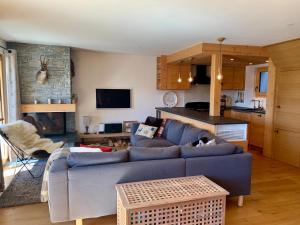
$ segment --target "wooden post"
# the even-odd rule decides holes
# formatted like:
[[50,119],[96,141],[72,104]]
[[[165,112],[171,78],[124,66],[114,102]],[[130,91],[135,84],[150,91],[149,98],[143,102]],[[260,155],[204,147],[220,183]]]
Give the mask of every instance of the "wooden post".
[[266,108],[265,123],[264,140],[263,155],[269,157],[273,157],[272,149],[273,135],[273,122],[274,114],[275,94],[276,73],[276,68],[271,58],[269,59],[268,68],[268,89],[266,99]]
[[76,221],[76,225],[83,225],[83,220],[81,219],[77,219]]
[[238,206],[241,207],[243,206],[244,196],[239,196],[238,199]]
[[221,81],[217,79],[217,77],[220,65],[220,58],[219,54],[212,54],[211,59],[211,75],[210,94],[210,108],[209,112],[210,116],[220,116],[220,107],[221,89]]

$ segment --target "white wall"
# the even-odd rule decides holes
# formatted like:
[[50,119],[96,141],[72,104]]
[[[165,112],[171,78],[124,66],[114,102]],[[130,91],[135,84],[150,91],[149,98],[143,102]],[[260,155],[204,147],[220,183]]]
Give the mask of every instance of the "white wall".
[[262,105],[265,109],[266,107],[266,98],[262,97],[260,98],[256,98],[255,95],[255,77],[257,69],[257,68],[261,67],[265,67],[269,65],[267,64],[259,64],[261,65],[246,66],[245,84],[244,99],[244,103],[235,103],[236,100],[238,95],[238,91],[234,91],[226,90],[222,91],[222,95],[226,95],[231,97],[232,99],[232,105],[237,106],[245,107],[249,107],[252,108],[253,106],[253,102],[250,101],[254,99],[260,100],[262,101]]
[[2,39],[0,37],[0,46],[5,47],[6,47],[6,42]]
[[184,102],[200,102],[198,101],[205,102],[209,102],[210,100],[210,85],[193,85],[190,90],[188,90],[184,91]]
[[[78,94],[78,99],[76,117],[77,129],[83,131],[82,120],[82,116],[92,116],[92,120],[93,124],[115,122],[122,122],[126,120],[135,120],[144,121],[147,115],[155,116],[155,107],[163,105],[162,100],[162,96],[165,91],[158,91],[156,88],[156,57],[152,56],[142,56],[125,54],[103,53],[93,51],[74,49],[71,54],[75,67],[75,76],[73,79],[73,93]],[[132,90],[132,108],[128,109],[96,109],[96,88],[127,88]],[[184,102],[184,91],[177,92],[179,102],[177,106],[183,106]]]

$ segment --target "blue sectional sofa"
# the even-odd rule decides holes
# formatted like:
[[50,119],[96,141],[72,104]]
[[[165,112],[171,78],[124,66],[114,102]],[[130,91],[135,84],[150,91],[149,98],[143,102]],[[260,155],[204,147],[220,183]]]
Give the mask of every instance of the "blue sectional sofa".
[[165,131],[162,138],[148,139],[132,135],[133,147],[129,150],[120,151],[109,153],[72,153],[66,158],[61,158],[54,161],[50,167],[49,178],[49,201],[50,217],[52,222],[60,222],[86,218],[99,217],[116,213],[116,194],[115,185],[119,183],[188,176],[200,175],[204,175],[229,191],[231,196],[242,196],[250,194],[252,156],[248,153],[244,153],[240,147],[227,143],[219,138],[217,146],[206,146],[198,148],[188,146],[186,144],[202,135],[210,135],[210,138],[216,138],[206,131],[198,129],[185,124],[182,126],[176,121],[168,121]]

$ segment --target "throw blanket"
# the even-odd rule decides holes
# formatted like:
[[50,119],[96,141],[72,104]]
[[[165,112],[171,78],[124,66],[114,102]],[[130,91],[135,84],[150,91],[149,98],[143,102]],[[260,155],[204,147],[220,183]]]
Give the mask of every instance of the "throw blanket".
[[37,132],[36,128],[31,124],[27,122],[20,120],[18,120],[18,121],[1,126],[1,130],[5,133],[9,140],[12,144],[26,152],[29,155],[38,150],[44,150],[48,152],[48,153],[52,153],[54,150],[59,148],[63,146],[64,142],[59,142],[55,143],[50,139],[45,138],[41,138],[36,132]]
[[68,157],[68,155],[72,152],[82,152],[84,155],[84,152],[98,152],[102,150],[97,149],[81,147],[71,147],[69,148],[60,148],[53,151],[53,152],[48,159],[48,160],[46,164],[44,173],[43,178],[42,186],[41,191],[41,202],[47,202],[48,200],[48,188],[49,174],[49,170],[51,166],[52,162],[60,158]]
[[41,202],[47,202],[48,200],[48,189],[49,171],[50,167],[53,161],[54,161],[60,158],[66,157],[69,155],[70,151],[70,149],[68,148],[60,148],[53,151],[53,152],[48,159],[47,163],[46,164],[44,173],[43,178],[42,186],[41,191]]

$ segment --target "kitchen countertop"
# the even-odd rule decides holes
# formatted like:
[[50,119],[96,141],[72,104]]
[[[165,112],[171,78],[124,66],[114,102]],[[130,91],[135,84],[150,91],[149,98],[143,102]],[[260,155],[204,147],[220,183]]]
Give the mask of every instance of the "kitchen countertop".
[[226,110],[232,110],[241,112],[250,113],[256,113],[265,114],[265,110],[251,108],[243,107],[236,106],[232,106],[230,107],[226,107]]
[[181,107],[175,107],[171,108],[165,107],[157,107],[156,110],[161,111],[162,111],[185,117],[196,120],[206,123],[214,125],[234,124],[246,124],[249,122],[245,121],[236,119],[221,117],[223,116],[210,116],[208,111],[198,111]]

